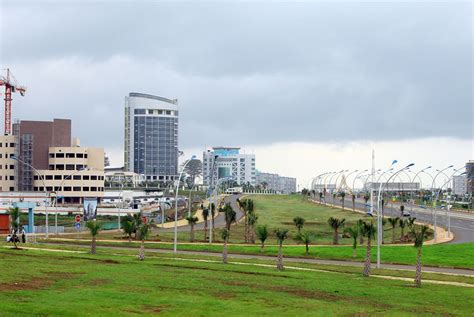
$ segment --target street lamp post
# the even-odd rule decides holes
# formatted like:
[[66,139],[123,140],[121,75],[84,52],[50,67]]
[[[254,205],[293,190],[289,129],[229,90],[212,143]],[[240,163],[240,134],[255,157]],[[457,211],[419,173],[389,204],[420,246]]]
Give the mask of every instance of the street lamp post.
[[[433,221],[434,233],[434,237],[435,243],[437,240],[437,212],[436,208],[437,200],[437,196],[436,198],[433,202],[432,200],[432,207],[431,205],[432,211]],[[441,170],[436,170],[439,172],[434,176],[432,184],[432,197],[433,199],[435,187],[434,189],[436,179],[437,177],[446,170],[453,167],[453,165],[451,165]]]
[[190,160],[189,160],[183,165],[180,175],[179,173],[179,177],[176,182],[176,186],[175,203],[175,214],[174,233],[174,245],[173,250],[175,254],[177,251],[177,227],[178,207],[178,196],[180,181],[185,169],[187,165],[190,161],[195,159],[196,157],[197,156],[193,155]]
[[[49,217],[47,205],[48,203],[48,195],[46,187],[46,184],[43,175],[39,173],[39,171],[30,164],[20,159],[14,155],[11,158],[33,169],[42,181],[46,198],[45,199],[45,211],[46,219],[45,223],[46,229],[45,234],[46,232],[46,238],[50,237],[49,236],[49,226],[48,215]],[[34,232],[34,224],[32,224],[33,228],[33,234]]]

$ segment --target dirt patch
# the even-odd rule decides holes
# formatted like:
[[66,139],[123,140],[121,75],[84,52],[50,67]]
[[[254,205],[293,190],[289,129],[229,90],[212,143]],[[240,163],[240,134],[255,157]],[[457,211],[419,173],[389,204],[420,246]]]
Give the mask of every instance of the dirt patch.
[[232,293],[226,292],[216,292],[212,294],[215,298],[220,299],[226,300],[227,299],[232,299],[236,297],[236,295]]
[[164,304],[162,305],[153,306],[149,305],[142,305],[142,309],[146,312],[156,314],[158,314],[162,312],[166,309],[170,307],[170,305],[164,305]]
[[24,290],[37,290],[46,288],[52,284],[54,282],[50,279],[49,279],[41,277],[35,277],[30,280],[26,281],[13,281],[5,283],[0,283],[0,292],[8,292]]
[[90,285],[95,286],[99,286],[104,285],[109,283],[109,280],[105,279],[101,279],[99,278],[97,279],[93,279],[88,282]]

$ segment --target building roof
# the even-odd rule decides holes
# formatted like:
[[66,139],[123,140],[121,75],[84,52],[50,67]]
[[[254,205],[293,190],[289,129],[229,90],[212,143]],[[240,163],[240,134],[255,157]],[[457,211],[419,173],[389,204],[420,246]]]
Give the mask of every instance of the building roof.
[[143,98],[152,99],[169,103],[173,104],[177,104],[179,100],[175,99],[171,100],[171,99],[166,98],[149,94],[140,93],[134,92],[130,92],[129,95],[129,97],[136,97]]

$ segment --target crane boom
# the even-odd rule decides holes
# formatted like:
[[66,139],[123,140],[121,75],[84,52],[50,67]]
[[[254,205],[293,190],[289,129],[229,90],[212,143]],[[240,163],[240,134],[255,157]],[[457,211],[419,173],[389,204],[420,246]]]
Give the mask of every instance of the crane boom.
[[12,103],[12,93],[19,92],[21,96],[24,96],[26,92],[26,87],[17,85],[11,78],[14,78],[11,74],[9,69],[7,68],[6,72],[6,76],[0,78],[0,86],[5,86],[5,95],[4,102],[5,100],[4,117],[4,134],[7,135],[11,134],[11,125]]

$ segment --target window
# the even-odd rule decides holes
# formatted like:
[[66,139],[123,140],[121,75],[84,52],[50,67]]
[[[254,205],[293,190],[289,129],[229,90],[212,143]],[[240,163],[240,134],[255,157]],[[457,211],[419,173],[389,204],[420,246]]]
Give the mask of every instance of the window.
[[56,153],[56,158],[64,158],[64,153]]
[[12,153],[8,156],[11,158],[12,158],[16,155]]
[[84,175],[83,178],[83,180],[89,180],[90,179],[89,175]]
[[71,191],[71,187],[69,186],[65,186],[64,189],[64,191]]
[[57,165],[56,166],[56,170],[64,170],[64,164],[59,164]]
[[15,169],[14,165],[10,165],[10,169],[13,170]]
[[146,109],[134,109],[134,114],[146,114]]
[[48,169],[50,170],[54,170],[54,165],[50,164]]
[[79,175],[74,175],[73,178],[73,180],[81,180],[81,176]]
[[51,175],[46,175],[45,179],[48,180],[52,180],[53,178],[53,176]]
[[74,186],[73,189],[73,191],[78,192],[82,191],[81,190],[81,187],[79,186]]
[[9,180],[13,181],[14,179],[15,181],[15,177],[13,176],[9,176]]
[[62,175],[54,175],[54,180],[62,180]]
[[83,153],[77,153],[76,156],[78,158],[83,158],[84,157]]
[[10,187],[10,191],[14,191],[15,190],[14,187]]
[[88,158],[88,154],[86,152],[84,155],[84,158]]
[[75,158],[75,153],[66,153],[66,158]]
[[49,153],[49,158],[54,158],[54,153]]
[[46,189],[46,191],[50,192],[53,191],[53,187],[49,186],[47,186]]
[[75,169],[75,165],[73,164],[67,164],[66,166],[66,170],[74,170]]
[[76,170],[80,170],[84,169],[84,165],[80,164],[79,164],[77,165],[76,166]]
[[94,175],[89,178],[92,180],[97,180],[97,176]]
[[40,179],[39,178],[38,175],[34,175],[33,179],[36,180]]
[[148,112],[149,115],[152,115],[153,114],[153,110],[151,109],[149,109]]
[[91,187],[91,191],[97,191],[97,187]]
[[166,115],[171,115],[171,111],[170,110],[166,110]]
[[89,187],[88,186],[84,186],[83,189],[83,191],[89,191]]
[[10,147],[15,147],[15,143],[10,143]]

